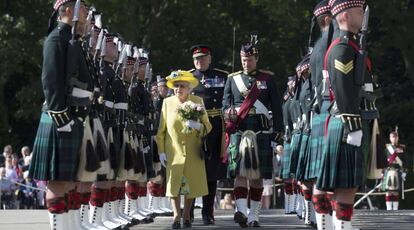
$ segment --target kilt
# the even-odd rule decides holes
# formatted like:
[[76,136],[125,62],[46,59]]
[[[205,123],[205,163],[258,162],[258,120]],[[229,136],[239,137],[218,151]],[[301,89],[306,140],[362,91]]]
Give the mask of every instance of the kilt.
[[299,154],[296,172],[295,176],[297,181],[304,181],[305,177],[306,169],[309,159],[308,160],[310,153],[309,154],[310,149],[309,146],[310,134],[308,133],[303,132],[301,136],[301,141]]
[[82,122],[77,119],[74,120],[75,124],[72,127],[72,132],[58,132],[56,127],[52,120],[46,112],[42,112],[38,129],[33,147],[32,161],[29,168],[29,177],[37,180],[54,181],[76,181],[80,153],[80,149],[83,136],[83,130],[84,130]]
[[223,129],[223,122],[221,116],[217,116],[213,117],[209,117],[209,120],[212,126],[212,130],[210,132],[207,137],[207,141],[208,149],[209,153],[205,157],[205,162],[207,178],[207,181],[212,182],[226,178],[226,173],[227,165],[222,162],[220,155],[222,151]]
[[291,142],[290,147],[291,145],[291,153],[289,165],[289,174],[294,176],[295,178],[298,162],[298,160],[300,152],[301,138],[302,136],[300,130],[294,130],[292,134]]
[[395,166],[390,166],[385,169],[384,174],[383,180],[381,188],[382,191],[396,191],[398,192],[402,187],[402,183],[403,179],[402,178],[402,172],[400,167],[399,166],[393,167]]
[[[270,134],[260,132],[257,135],[257,140],[259,160],[259,166],[261,178],[266,179],[271,179],[273,172],[273,151],[271,145],[271,139]],[[261,131],[257,129],[261,127],[261,119],[255,116],[248,116],[243,122],[240,126],[237,132],[231,135],[230,140],[229,149],[233,147],[236,154],[240,155],[239,150],[240,141],[241,141],[242,132],[249,130],[256,132]],[[236,164],[236,175],[239,175],[240,167],[240,163],[241,157],[237,157]],[[228,177],[232,178],[231,176]]]
[[281,180],[282,179],[288,179],[292,178],[289,171],[289,167],[291,154],[291,148],[290,143],[289,143],[285,141],[284,143],[284,147],[281,166],[280,173]]
[[305,180],[311,180],[316,179],[319,173],[320,169],[321,160],[323,152],[325,139],[324,132],[326,119],[328,115],[328,108],[331,103],[327,100],[323,100],[321,108],[321,113],[319,114],[313,113],[312,122],[312,127],[310,139],[310,149],[311,147],[309,161],[306,172],[305,176]]
[[343,188],[356,188],[364,184],[365,172],[363,166],[363,156],[361,151],[361,147],[358,147],[347,144],[342,141],[344,127],[339,117],[335,117],[331,116],[328,128],[328,134],[321,162],[321,168],[316,185],[317,189],[321,190],[325,190]]

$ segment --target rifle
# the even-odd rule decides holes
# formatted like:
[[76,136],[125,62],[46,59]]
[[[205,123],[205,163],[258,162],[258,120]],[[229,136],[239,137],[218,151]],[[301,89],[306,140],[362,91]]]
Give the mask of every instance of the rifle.
[[360,47],[359,54],[356,59],[356,73],[355,78],[354,80],[356,84],[362,86],[364,83],[366,67],[366,61],[368,54],[366,50],[366,37],[368,28],[369,18],[369,6],[367,6],[364,13],[363,21],[362,25],[360,38],[359,43]]
[[71,104],[70,103],[70,99],[69,95],[71,95],[73,90],[73,86],[72,79],[77,79],[79,75],[79,68],[80,56],[82,52],[81,48],[80,39],[79,41],[80,36],[77,35],[77,26],[79,19],[79,15],[81,0],[77,0],[75,4],[74,10],[74,14],[72,20],[73,23],[71,32],[72,36],[69,42],[67,50],[67,58],[66,56],[67,67],[66,80],[65,78],[66,85],[67,105]]

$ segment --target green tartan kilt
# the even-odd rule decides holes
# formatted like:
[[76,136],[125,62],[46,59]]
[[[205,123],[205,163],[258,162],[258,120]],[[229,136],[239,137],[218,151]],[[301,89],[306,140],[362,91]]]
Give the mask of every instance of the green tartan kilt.
[[[273,153],[271,145],[271,139],[270,134],[264,133],[258,133],[256,137],[257,137],[258,152],[259,158],[259,165],[261,178],[266,179],[272,179],[273,167]],[[228,149],[228,157],[232,157],[231,154],[239,154],[239,147],[241,139],[242,132],[249,130],[256,132],[261,131],[257,129],[260,127],[260,120],[256,117],[252,116],[248,116],[239,127],[239,131],[231,135],[230,139],[230,143]],[[240,161],[241,157],[236,157],[235,175],[239,175],[240,167]],[[232,174],[232,170],[229,166],[228,173],[228,177],[233,178]]]
[[77,177],[77,173],[80,155],[80,149],[82,141],[84,128],[82,122],[76,119],[71,132],[58,132],[56,127],[52,120],[46,112],[43,112],[41,116],[40,121],[33,148],[32,159],[29,169],[29,177],[37,180],[54,181],[76,181]]
[[364,184],[365,172],[363,166],[363,157],[361,147],[352,146],[347,144],[342,141],[343,133],[343,125],[339,117],[331,117],[328,128],[328,135],[321,162],[321,169],[317,181],[316,188],[322,190],[328,190],[342,188],[356,188]]
[[280,170],[280,174],[281,179],[290,179],[291,177],[289,171],[289,167],[291,154],[291,150],[290,143],[289,143],[285,141],[284,144],[284,148],[283,153],[281,166]]
[[320,170],[321,160],[323,152],[325,139],[324,130],[325,132],[325,125],[326,119],[328,115],[328,108],[331,103],[327,100],[323,100],[321,108],[321,113],[319,114],[313,113],[312,122],[312,127],[310,139],[310,156],[305,175],[305,180],[312,180],[316,179],[318,175]]
[[291,154],[289,164],[289,173],[292,177],[292,174],[295,178],[298,162],[298,160],[300,152],[301,140],[302,136],[300,131],[298,130],[294,130],[292,135],[290,147],[291,147]]
[[300,150],[298,160],[296,172],[296,180],[299,181],[304,181],[305,177],[306,169],[309,159],[308,159],[310,154],[309,152],[310,150],[309,145],[310,141],[310,137],[309,133],[304,133],[303,131],[301,138]]

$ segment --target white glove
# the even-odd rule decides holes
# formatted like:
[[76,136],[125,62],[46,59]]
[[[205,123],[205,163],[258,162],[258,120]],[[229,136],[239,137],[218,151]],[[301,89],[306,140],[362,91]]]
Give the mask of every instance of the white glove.
[[196,130],[200,130],[200,129],[202,125],[202,124],[196,121],[192,120],[187,120],[185,124],[189,127],[192,128]]
[[360,130],[352,132],[347,135],[347,144],[348,144],[359,147],[360,145],[361,147],[362,137],[362,130]]
[[404,182],[406,179],[407,172],[406,174],[406,172],[402,172],[401,176]]
[[160,153],[159,155],[159,159],[162,166],[166,167],[167,159],[166,154],[164,153]]
[[71,120],[69,123],[64,126],[57,129],[58,132],[71,132],[72,130],[71,126],[72,128],[72,124],[73,125],[75,124],[74,120]]

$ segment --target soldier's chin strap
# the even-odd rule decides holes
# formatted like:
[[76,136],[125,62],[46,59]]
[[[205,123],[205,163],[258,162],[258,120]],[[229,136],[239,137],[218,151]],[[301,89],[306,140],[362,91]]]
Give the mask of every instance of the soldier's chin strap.
[[57,21],[58,15],[58,11],[56,10],[54,10],[49,18],[48,23],[48,28],[47,35],[49,35],[53,30],[55,26],[55,22]]

